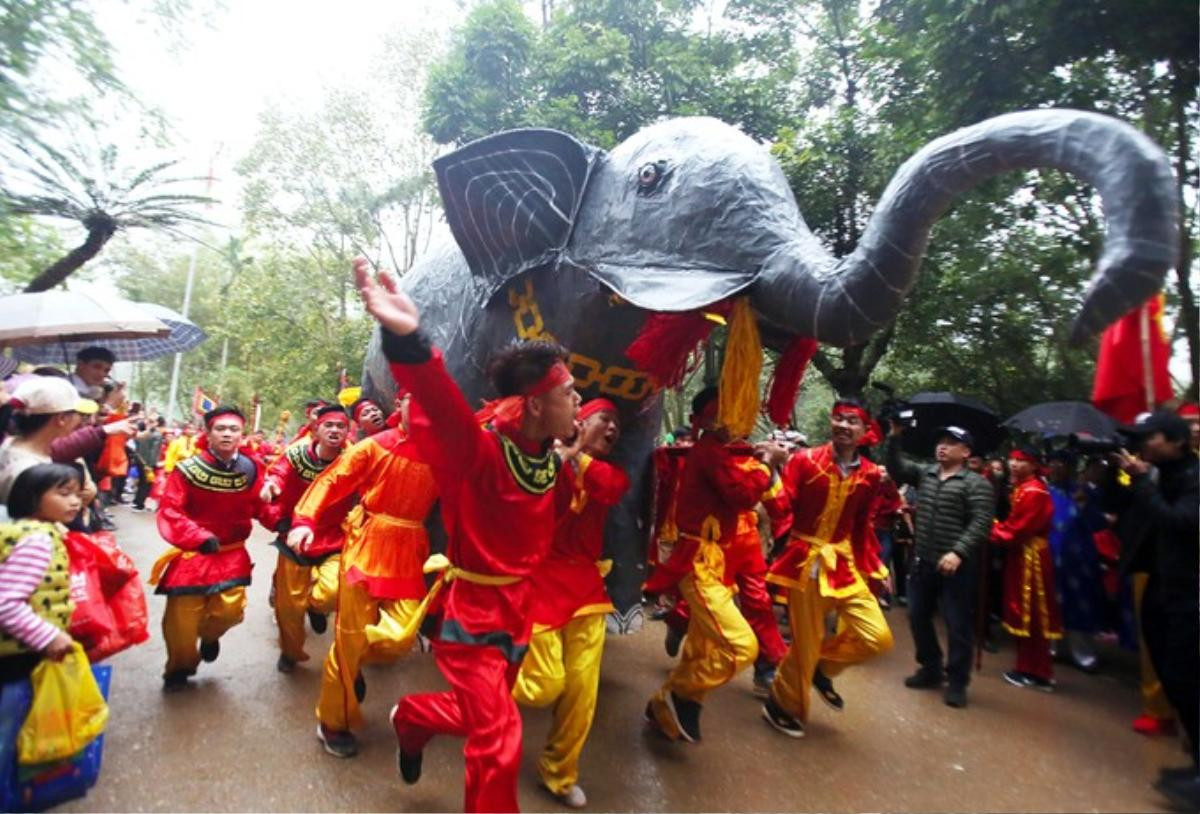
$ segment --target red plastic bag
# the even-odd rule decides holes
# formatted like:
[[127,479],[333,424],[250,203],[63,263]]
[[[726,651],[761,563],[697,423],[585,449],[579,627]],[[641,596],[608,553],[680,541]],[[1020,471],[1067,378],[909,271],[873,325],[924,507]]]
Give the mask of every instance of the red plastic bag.
[[94,663],[148,639],[148,621],[145,595],[134,563],[117,545],[113,536],[106,532],[86,533],[71,531],[64,540],[71,560],[72,599],[76,605],[69,628],[70,634],[84,645],[89,660]]

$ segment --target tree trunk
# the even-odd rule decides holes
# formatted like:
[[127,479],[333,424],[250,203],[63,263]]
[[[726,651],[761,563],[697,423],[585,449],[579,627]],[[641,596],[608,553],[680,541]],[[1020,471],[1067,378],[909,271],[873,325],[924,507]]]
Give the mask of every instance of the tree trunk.
[[1171,68],[1175,78],[1172,90],[1172,102],[1176,140],[1176,184],[1178,189],[1181,219],[1180,228],[1180,254],[1176,272],[1176,289],[1180,299],[1179,319],[1187,340],[1192,380],[1189,384],[1185,395],[1188,400],[1195,401],[1198,396],[1197,370],[1200,366],[1200,311],[1190,284],[1190,277],[1193,258],[1192,245],[1192,229],[1195,223],[1188,218],[1187,197],[1184,192],[1192,179],[1188,179],[1188,160],[1192,154],[1186,110],[1188,91],[1182,79],[1183,68],[1173,61]]
[[46,291],[59,285],[87,262],[97,255],[116,231],[115,227],[107,224],[91,228],[84,243],[44,270],[27,285],[23,292],[30,293]]

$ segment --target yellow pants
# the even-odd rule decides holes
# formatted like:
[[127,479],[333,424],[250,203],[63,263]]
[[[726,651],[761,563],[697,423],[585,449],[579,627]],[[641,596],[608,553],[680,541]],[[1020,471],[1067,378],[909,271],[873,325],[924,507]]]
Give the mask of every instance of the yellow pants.
[[[376,624],[381,618],[381,603],[387,613],[405,622],[417,613],[420,600],[390,600],[382,602],[372,598],[362,585],[343,582],[338,593],[336,607],[337,612],[334,640],[324,662],[319,699],[316,711],[318,721],[330,730],[345,731],[362,726],[362,717],[360,707],[354,692],[354,683],[364,663],[390,661],[398,655],[394,646],[380,652],[381,648],[369,645],[365,631],[367,626]],[[415,636],[407,642],[410,648]]]
[[306,661],[309,657],[304,649],[305,635],[305,614],[310,609],[326,615],[336,609],[339,577],[340,554],[333,555],[316,567],[300,565],[280,553],[278,557],[276,569],[273,578],[275,590],[275,615],[279,631],[280,649],[283,655],[295,662]]
[[553,704],[553,722],[545,745],[538,761],[538,771],[543,782],[553,793],[563,794],[578,781],[580,755],[594,718],[606,627],[604,614],[591,614],[574,618],[561,628],[534,634],[524,659],[513,690],[516,701],[527,706],[542,707]]
[[216,641],[230,628],[242,622],[246,600],[245,586],[237,586],[217,593],[205,595],[168,595],[162,624],[167,650],[166,674],[182,671],[194,674],[200,662],[198,641]]
[[702,703],[708,693],[732,680],[740,671],[754,663],[758,653],[757,638],[735,603],[733,590],[722,583],[724,560],[722,549],[714,543],[701,543],[693,562],[693,572],[682,579],[677,587],[691,609],[688,631],[678,663],[659,692],[651,700],[651,710],[664,734],[671,738],[679,737],[665,705],[667,694],[673,692],[682,698]]
[[1142,699],[1143,714],[1158,719],[1173,719],[1175,715],[1173,708],[1167,699],[1160,681],[1156,673],[1141,634],[1141,609],[1142,599],[1150,576],[1145,573],[1136,573],[1132,575],[1135,616],[1137,627],[1140,674],[1140,688]]
[[[808,721],[811,684],[814,668],[819,666],[823,674],[832,678],[849,666],[891,649],[893,642],[892,635],[876,599],[865,585],[846,597],[834,598],[821,595],[818,580],[812,579],[804,590],[789,588],[787,606],[793,641],[779,667],[771,691],[776,702],[787,712],[802,721]],[[837,633],[825,639],[825,617],[832,610],[838,617]]]

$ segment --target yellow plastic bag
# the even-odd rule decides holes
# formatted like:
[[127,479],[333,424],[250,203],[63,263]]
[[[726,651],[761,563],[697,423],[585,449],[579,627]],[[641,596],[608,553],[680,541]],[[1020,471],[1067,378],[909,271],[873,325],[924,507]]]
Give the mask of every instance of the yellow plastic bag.
[[45,658],[35,667],[31,676],[33,699],[30,711],[19,732],[17,740],[18,762],[24,766],[66,759],[79,752],[104,731],[109,715],[108,707],[94,677],[82,645],[76,642],[71,653],[60,662]]

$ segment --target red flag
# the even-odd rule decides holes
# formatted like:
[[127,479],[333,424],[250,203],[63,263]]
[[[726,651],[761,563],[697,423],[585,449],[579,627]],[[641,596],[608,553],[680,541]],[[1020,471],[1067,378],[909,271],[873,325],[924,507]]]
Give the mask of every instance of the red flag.
[[194,414],[201,416],[213,409],[217,406],[217,401],[209,397],[202,391],[200,387],[196,387],[194,393],[192,409]]
[[1169,342],[1162,325],[1164,296],[1160,293],[1133,310],[1106,329],[1102,337],[1093,387],[1092,401],[1096,407],[1122,422],[1130,422],[1138,415],[1173,397],[1168,368],[1170,353]]

